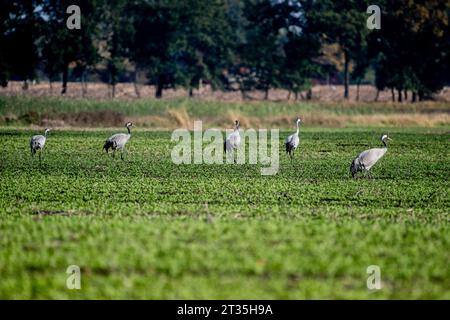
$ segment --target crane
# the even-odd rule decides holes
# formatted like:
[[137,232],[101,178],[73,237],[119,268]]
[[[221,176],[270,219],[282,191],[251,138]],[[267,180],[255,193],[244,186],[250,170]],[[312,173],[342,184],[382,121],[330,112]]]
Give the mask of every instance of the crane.
[[302,121],[301,121],[300,117],[297,117],[296,121],[296,132],[287,137],[285,144],[286,148],[286,152],[289,156],[291,160],[291,162],[293,161],[294,153],[298,146],[300,141],[299,136],[299,126]]
[[[234,150],[238,149],[239,146],[241,142],[241,139],[239,131],[240,124],[238,120],[235,120],[235,127],[234,131],[230,134],[229,134],[224,143],[224,152],[227,153],[233,153]],[[236,159],[234,159],[235,164],[236,163]]]
[[383,148],[374,148],[366,150],[360,153],[353,161],[351,165],[350,170],[353,178],[356,178],[356,174],[359,172],[366,172],[370,174],[369,170],[375,165],[375,163],[383,157],[387,151],[388,145],[388,141],[393,140],[386,134],[382,134],[381,140],[384,146]]
[[46,128],[44,134],[44,135],[33,135],[30,141],[30,146],[32,158],[39,150],[39,161],[41,164],[41,154],[44,148],[47,138],[48,132],[52,131],[50,130],[52,129]]
[[124,153],[126,143],[127,143],[131,136],[131,129],[132,124],[131,122],[127,122],[125,126],[127,128],[128,132],[129,133],[118,133],[113,135],[106,140],[104,144],[103,148],[108,154],[108,150],[111,148],[113,153],[112,154],[112,155],[114,159],[115,155],[116,150],[121,150],[121,158],[123,161],[123,151]]

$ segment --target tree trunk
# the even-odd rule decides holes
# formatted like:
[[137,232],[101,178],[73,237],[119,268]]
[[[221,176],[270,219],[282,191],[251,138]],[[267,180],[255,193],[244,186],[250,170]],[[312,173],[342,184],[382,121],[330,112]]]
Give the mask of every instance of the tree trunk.
[[288,92],[287,100],[289,101],[291,96],[292,91],[290,89]]
[[87,92],[87,86],[85,76],[85,71],[82,71],[81,77],[81,81],[82,97],[84,98],[86,96]]
[[408,92],[406,88],[404,91],[404,100],[407,101],[408,99]]
[[402,90],[400,89],[398,89],[398,102],[402,102]]
[[375,97],[374,101],[377,102],[379,98],[379,95],[380,91],[381,90],[377,89],[376,97]]
[[189,96],[191,99],[194,95],[193,93],[193,89],[191,86],[189,89]]
[[357,86],[356,101],[359,101],[360,87],[360,82],[358,79]]
[[391,88],[391,90],[392,102],[395,102],[395,95],[394,88]]
[[308,99],[308,93],[307,91],[307,95],[306,99],[305,97],[301,91],[299,93],[301,101],[302,100]]
[[312,89],[311,88],[307,91],[306,98],[307,100],[311,100],[312,98]]
[[268,100],[269,98],[269,87],[266,87],[265,90],[264,100]]
[[298,93],[296,90],[295,95],[295,101],[298,101]]
[[49,87],[50,95],[54,94],[53,93],[53,89],[52,82],[49,78]]
[[412,93],[412,97],[411,102],[414,103],[417,101],[417,95],[416,91],[413,91]]
[[67,93],[67,89],[68,75],[68,63],[66,63],[63,68],[63,78],[62,80],[63,82],[61,94],[63,95]]
[[162,81],[158,81],[156,90],[155,94],[155,98],[159,99],[162,98],[163,92],[163,86],[161,82]]
[[22,87],[22,90],[28,90],[29,86],[28,80],[24,80]]
[[116,85],[114,82],[111,86],[111,98],[115,99],[113,98],[115,98],[115,93]]
[[349,60],[348,51],[346,50],[344,50],[344,98],[347,99],[349,98]]
[[141,97],[137,81],[137,72],[135,69],[134,76],[134,81],[133,81],[135,93],[138,99],[139,98]]
[[419,101],[423,101],[424,97],[424,94],[422,90],[420,90],[419,89],[418,94]]

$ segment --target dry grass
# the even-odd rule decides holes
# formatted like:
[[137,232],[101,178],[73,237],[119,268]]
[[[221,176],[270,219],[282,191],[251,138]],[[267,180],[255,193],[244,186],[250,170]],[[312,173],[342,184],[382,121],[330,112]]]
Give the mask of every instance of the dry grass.
[[385,126],[414,127],[412,126],[423,127],[429,127],[450,125],[450,115],[447,113],[432,113],[428,114],[389,114],[391,115],[378,114],[367,116],[369,115],[356,115],[348,118],[347,122],[354,125]]
[[[444,101],[450,94],[450,90],[446,89],[439,96],[441,101],[431,101],[416,103],[394,103],[390,101],[390,92],[382,93],[379,103],[367,102],[372,100],[376,92],[374,88],[369,86],[362,86],[360,94],[361,102],[343,100],[341,96],[343,92],[343,87],[315,86],[313,90],[315,101],[301,102],[285,101],[278,103],[253,100],[242,102],[239,94],[235,93],[213,92],[203,89],[201,95],[193,99],[171,99],[188,94],[183,90],[167,90],[165,98],[157,101],[148,97],[150,86],[143,86],[141,90],[142,100],[133,97],[134,89],[131,84],[118,84],[118,101],[104,100],[108,88],[102,84],[90,84],[89,99],[81,99],[72,104],[66,102],[77,97],[77,84],[70,83],[73,88],[66,97],[60,99],[36,98],[49,95],[47,84],[31,85],[27,92],[23,91],[18,82],[11,82],[7,89],[0,89],[0,95],[13,96],[31,96],[31,98],[7,98],[5,104],[10,106],[0,116],[0,123],[10,125],[21,124],[57,127],[120,127],[128,120],[142,128],[159,129],[192,128],[195,120],[203,120],[203,127],[232,128],[235,120],[240,120],[242,128],[292,128],[295,116],[302,116],[305,126],[338,127],[354,126],[393,127],[425,127],[450,126],[450,103]],[[275,89],[271,94],[271,99],[286,98],[288,93]],[[251,92],[252,97],[261,98],[258,92]],[[350,87],[350,95],[354,96],[356,88]],[[32,108],[22,107],[31,103]],[[51,102],[51,108],[45,108]],[[54,89],[53,95],[57,95]]]
[[177,127],[185,128],[189,128],[192,126],[192,122],[190,117],[187,112],[184,108],[180,108],[182,109],[168,109],[167,112],[168,118],[173,121],[170,121],[175,123]]
[[[265,117],[243,115],[240,111],[232,109],[228,110],[225,115],[202,117],[192,117],[185,109],[168,109],[164,115],[123,116],[123,114],[111,111],[102,111],[67,113],[47,113],[39,114],[35,112],[30,112],[19,117],[15,115],[8,115],[1,117],[0,122],[7,123],[23,120],[32,125],[43,127],[84,127],[120,127],[127,121],[131,121],[138,127],[157,129],[167,129],[186,128],[192,130],[194,121],[200,119],[205,127],[232,128],[235,120],[239,120],[242,128],[288,128],[293,127],[293,120],[296,115],[286,113]],[[304,122],[303,125],[309,127],[335,127],[358,126],[385,127],[425,127],[450,126],[450,113],[446,112],[395,113],[385,114],[381,113],[367,114],[341,115],[330,112],[319,111],[299,113]]]
[[[420,114],[394,114],[348,115],[339,115],[323,113],[307,113],[300,115],[304,121],[304,126],[311,127],[335,127],[358,126],[381,127],[427,127],[446,126],[450,125],[450,115],[446,113]],[[292,115],[288,114],[279,115],[265,118],[255,117],[243,117],[234,112],[230,111],[229,115],[222,117],[206,117],[197,119],[203,121],[203,127],[232,128],[234,120],[239,119],[243,128],[277,128],[281,127],[285,128],[294,127]],[[172,129],[181,128],[187,128],[192,130],[193,121],[187,113],[180,115],[175,111],[171,111],[173,117],[169,118],[154,116],[148,116],[131,118],[131,120],[143,127]]]
[[102,110],[100,111],[88,111],[69,113],[71,112],[51,113],[44,113],[40,114],[34,111],[29,112],[20,116],[12,115],[6,116],[8,121],[21,120],[26,122],[44,127],[62,127],[66,126],[77,127],[94,127],[100,124],[104,126],[119,126],[126,122],[124,115],[118,112],[106,110]]

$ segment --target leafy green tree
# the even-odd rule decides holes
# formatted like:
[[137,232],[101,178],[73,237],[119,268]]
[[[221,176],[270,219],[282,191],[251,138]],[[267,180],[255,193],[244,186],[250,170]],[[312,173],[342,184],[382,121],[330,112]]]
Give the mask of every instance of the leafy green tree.
[[227,65],[232,53],[231,29],[226,11],[225,2],[221,0],[207,1],[164,1],[138,2],[131,6],[131,10],[138,14],[134,14],[133,25],[136,31],[133,42],[132,59],[138,68],[147,70],[149,81],[156,86],[155,97],[160,98],[164,89],[177,86],[181,86],[187,88],[192,96],[193,89],[198,88],[200,81],[206,80],[214,87],[220,86],[220,80],[221,72]]
[[246,40],[241,49],[241,62],[249,71],[246,75],[248,79],[247,82],[248,85],[247,90],[256,88],[265,91],[265,98],[268,99],[268,93],[270,88],[280,86],[280,71],[285,61],[286,57],[284,50],[284,45],[287,40],[287,33],[289,32],[282,21],[285,17],[280,14],[278,5],[274,4],[270,1],[258,0],[248,0],[245,5],[244,11],[244,15],[247,21],[246,36]]
[[4,49],[0,49],[2,52],[1,57],[2,63],[6,70],[2,72],[4,80],[2,81],[4,86],[7,77],[13,74],[24,82],[24,89],[28,89],[28,80],[35,79],[37,69],[39,62],[38,46],[40,38],[40,29],[42,18],[39,14],[39,10],[34,10],[41,5],[41,1],[37,0],[32,1],[2,2],[1,7],[3,12],[4,8],[6,16],[2,28],[3,33],[1,37],[8,47]]
[[115,88],[121,74],[125,69],[126,61],[131,57],[130,48],[131,40],[134,36],[133,17],[129,15],[128,1],[124,0],[103,0],[98,7],[100,11],[99,24],[100,36],[98,40],[102,46],[100,49],[102,57],[106,62],[106,69],[108,73],[108,83],[111,88],[110,96],[115,98]]
[[175,78],[177,84],[189,89],[190,94],[192,97],[192,89],[197,88],[202,80],[206,80],[211,84],[213,88],[220,86],[220,78],[223,69],[227,67],[232,57],[232,49],[234,44],[230,22],[226,13],[226,3],[222,0],[210,0],[206,1],[190,0],[182,1],[178,6],[176,24],[169,49],[172,53],[177,70]]
[[244,14],[246,21],[246,38],[240,49],[241,64],[250,71],[243,75],[247,77],[246,91],[254,88],[264,90],[266,100],[270,88],[284,88],[297,95],[300,91],[310,88],[311,84],[310,77],[318,72],[318,66],[312,59],[317,55],[320,48],[320,39],[318,35],[316,25],[309,15],[309,10],[313,8],[313,4],[308,1],[280,1],[248,0],[245,5]]
[[[69,75],[69,66],[74,65],[80,70],[81,78],[84,79],[85,72],[90,68],[98,61],[98,54],[93,42],[97,33],[96,26],[99,17],[97,10],[98,1],[84,0],[44,0],[42,7],[42,14],[45,18],[42,28],[44,36],[41,44],[42,48],[42,59],[44,66],[44,70],[51,82],[59,73],[62,73],[62,94],[67,93],[67,86]],[[67,29],[66,22],[69,15],[65,12],[70,5],[78,5],[81,10],[81,29]]]
[[344,57],[344,98],[349,98],[350,68],[350,63],[356,59],[360,59],[363,55],[364,50],[366,50],[367,43],[366,41],[369,30],[366,25],[367,17],[366,11],[370,1],[346,0],[323,0],[315,3],[315,12],[312,14],[315,22],[321,26],[324,36],[323,41],[327,43],[338,43],[343,51]]
[[439,91],[445,83],[449,72],[450,35],[449,22],[450,3],[446,1],[417,1],[413,2],[405,0],[396,1],[390,0],[383,1],[382,28],[372,34],[369,41],[372,52],[376,52],[378,57],[376,66],[377,86],[381,87],[386,86],[398,91],[398,101],[402,101],[402,92],[406,90],[413,90],[412,101],[431,98],[432,93]]
[[133,39],[133,50],[130,51],[131,59],[139,69],[147,71],[147,76],[149,83],[156,86],[155,98],[161,98],[164,89],[174,86],[176,69],[171,56],[170,45],[173,40],[172,38],[175,30],[176,14],[177,7],[175,2],[159,1],[153,1],[149,2],[137,2],[132,4],[129,9],[134,17],[132,22],[135,33]]
[[2,87],[6,87],[10,78],[12,66],[11,65],[11,47],[9,43],[11,41],[7,35],[9,28],[10,20],[9,22],[10,14],[12,7],[12,2],[8,1],[0,0],[0,21],[3,21],[0,24],[0,84]]
[[297,100],[297,94],[304,90],[310,91],[312,84],[310,78],[321,74],[321,66],[314,60],[319,54],[321,45],[320,40],[320,33],[315,22],[310,14],[314,11],[314,2],[308,1],[284,1],[277,4],[281,19],[280,22],[282,32],[286,32],[286,39],[284,43],[283,49],[285,53],[285,58],[280,71],[279,83],[281,88],[287,89],[290,92],[294,92]]

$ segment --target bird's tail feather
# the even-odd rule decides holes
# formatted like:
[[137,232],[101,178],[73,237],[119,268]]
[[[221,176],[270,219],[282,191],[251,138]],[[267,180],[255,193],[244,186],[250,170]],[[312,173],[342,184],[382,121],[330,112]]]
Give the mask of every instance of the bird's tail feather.
[[111,149],[112,145],[111,141],[107,140],[106,140],[104,144],[103,148],[106,152],[107,154],[109,150],[110,147]]
[[288,142],[285,144],[286,152],[286,153],[290,153],[292,150],[293,149],[291,144]]
[[350,172],[353,178],[354,178],[357,172],[357,167],[356,162],[357,158],[355,158],[352,162],[350,168]]

